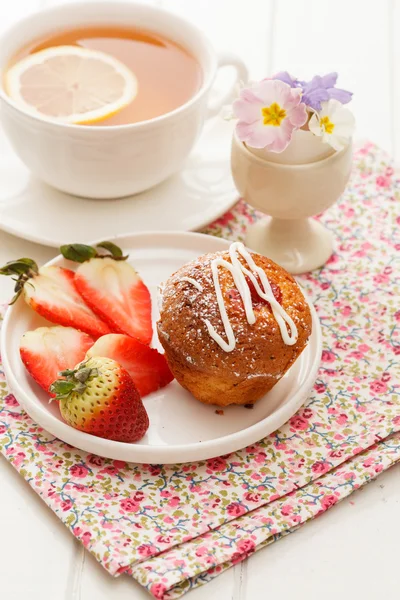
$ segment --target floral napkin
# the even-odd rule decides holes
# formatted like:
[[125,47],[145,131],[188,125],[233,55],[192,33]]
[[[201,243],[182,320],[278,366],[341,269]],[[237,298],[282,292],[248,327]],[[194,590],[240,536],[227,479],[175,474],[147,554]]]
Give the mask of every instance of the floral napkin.
[[[400,459],[400,311],[397,304],[400,294],[400,227],[399,183],[386,156],[372,144],[367,144],[356,153],[352,180],[342,199],[320,218],[336,237],[336,252],[324,267],[300,278],[317,309],[322,326],[324,346],[320,371],[309,401],[279,431],[252,446],[230,455],[200,462],[173,466],[131,464],[101,458],[73,448],[56,439],[35,424],[7,391],[7,386],[0,369],[0,450],[71,531],[112,575],[127,574],[134,578],[156,598],[164,600],[177,598],[193,587],[204,584],[224,570],[323,512]],[[240,200],[235,207],[207,229],[207,233],[241,240],[248,224],[260,217]]]

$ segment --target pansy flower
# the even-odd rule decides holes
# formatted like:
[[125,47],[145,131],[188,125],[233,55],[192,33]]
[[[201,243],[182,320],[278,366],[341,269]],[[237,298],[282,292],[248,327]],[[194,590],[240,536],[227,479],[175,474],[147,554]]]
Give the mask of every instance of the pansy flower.
[[284,71],[274,75],[273,79],[279,80],[285,82],[293,88],[299,88],[302,92],[302,101],[309,107],[317,111],[321,110],[321,102],[325,102],[331,99],[335,99],[344,104],[350,102],[353,94],[346,90],[335,87],[339,73],[333,72],[329,73],[323,76],[315,76],[309,81],[303,81],[293,78],[288,72]]
[[291,88],[288,84],[279,80],[267,79],[241,90],[239,98],[233,104],[233,112],[238,121],[236,129],[239,140],[246,143],[251,148],[262,148],[279,153],[286,149],[291,140],[293,131],[301,127],[306,123],[308,116],[306,106],[301,100],[301,90]]
[[324,76],[314,76],[310,82],[301,82],[303,94],[302,99],[310,108],[320,111],[322,107],[320,103],[326,102],[332,99],[339,101],[342,104],[347,104],[352,98],[352,93],[342,89],[335,87],[338,75],[335,71]]
[[314,113],[311,118],[308,125],[309,129],[314,135],[322,137],[322,141],[331,145],[336,150],[341,150],[347,145],[354,132],[355,126],[355,120],[353,114],[336,99],[331,99],[326,102],[322,102],[320,113]]

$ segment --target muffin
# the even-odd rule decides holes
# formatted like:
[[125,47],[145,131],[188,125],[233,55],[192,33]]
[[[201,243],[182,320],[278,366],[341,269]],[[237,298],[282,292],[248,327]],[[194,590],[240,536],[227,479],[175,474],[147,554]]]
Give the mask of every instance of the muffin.
[[171,370],[178,382],[201,402],[221,406],[233,404],[253,404],[270,390],[282,377],[303,351],[311,333],[311,312],[301,290],[292,276],[271,260],[261,255],[247,251],[242,243],[233,243],[228,251],[204,255],[182,267],[168,279],[161,290],[160,303],[160,318],[157,324],[158,334]]

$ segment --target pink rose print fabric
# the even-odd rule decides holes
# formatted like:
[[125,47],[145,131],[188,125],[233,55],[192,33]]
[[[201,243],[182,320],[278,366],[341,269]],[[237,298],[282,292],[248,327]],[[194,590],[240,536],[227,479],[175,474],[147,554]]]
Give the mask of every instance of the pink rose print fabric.
[[[231,455],[200,462],[177,465],[140,465],[105,459],[75,449],[54,438],[34,423],[10,393],[0,366],[0,450],[39,495],[112,576],[124,574],[135,578],[156,599],[171,600],[200,585],[327,510],[400,459],[400,313],[398,305],[400,294],[400,224],[399,183],[386,156],[372,144],[367,144],[355,154],[352,180],[340,201],[320,218],[336,237],[336,251],[324,267],[299,278],[317,309],[322,327],[324,345],[319,373],[309,400],[280,430],[256,444]],[[248,225],[261,217],[241,200],[234,208],[207,229],[206,233],[234,240],[243,239]]]

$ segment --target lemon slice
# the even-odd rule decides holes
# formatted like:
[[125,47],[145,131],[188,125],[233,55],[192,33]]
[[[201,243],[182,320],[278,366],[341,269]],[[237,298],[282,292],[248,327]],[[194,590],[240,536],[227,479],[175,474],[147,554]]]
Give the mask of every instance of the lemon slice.
[[31,114],[64,123],[79,124],[88,124],[104,120],[118,112],[135,99],[137,92],[137,79],[131,70],[115,58],[105,53],[75,46],[58,46],[41,50],[26,57],[11,67],[5,75],[5,87],[8,94],[22,109]]

